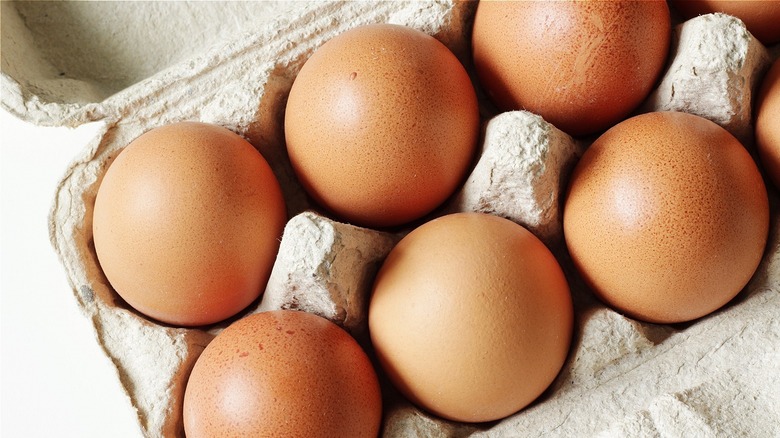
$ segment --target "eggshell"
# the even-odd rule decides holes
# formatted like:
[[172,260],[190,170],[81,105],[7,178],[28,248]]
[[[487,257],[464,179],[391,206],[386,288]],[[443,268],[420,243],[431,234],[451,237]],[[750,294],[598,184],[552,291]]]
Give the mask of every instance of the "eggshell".
[[439,416],[457,421],[480,422],[503,418],[527,406],[547,388],[559,372],[567,356],[572,335],[573,311],[568,284],[557,261],[541,241],[524,228],[506,219],[482,213],[456,213],[433,220],[412,231],[392,250],[377,275],[369,308],[369,331],[380,364],[396,387],[413,402]]
[[671,35],[671,24],[668,6],[664,0],[641,1],[625,0],[621,1],[480,1],[475,17],[472,40],[474,62],[482,85],[496,105],[502,110],[524,109],[541,115],[544,119],[570,135],[579,136],[601,131],[625,118],[648,95],[659,76],[667,58]]
[[312,437],[377,437],[381,420],[381,396],[377,377],[368,358],[354,339],[336,325],[323,318],[302,311],[280,310],[255,314],[241,319],[229,326],[208,345],[196,363],[187,384],[184,400],[184,428],[188,438],[211,437],[274,437],[289,436]]
[[287,150],[295,172],[307,192],[320,204],[341,218],[359,225],[381,227],[403,224],[425,215],[443,202],[461,183],[474,154],[479,127],[479,119],[476,95],[466,71],[454,55],[440,42],[425,33],[402,26],[380,24],[354,28],[328,41],[313,54],[299,72],[291,89],[285,115],[285,130]]
[[285,206],[278,182],[266,161],[250,143],[225,128],[202,123],[184,122],[156,128],[135,139],[119,154],[107,171],[98,189],[93,216],[93,230],[95,249],[102,269],[113,288],[130,306],[150,317],[169,324],[185,326],[205,325],[225,319],[239,312],[260,296],[271,271],[286,218]]
[[737,17],[743,21],[751,33],[765,45],[773,44],[780,41],[780,1],[774,0],[672,0],[673,6],[689,19],[699,15],[720,12]]
[[776,60],[764,79],[758,96],[755,113],[755,136],[758,150],[761,159],[761,163],[776,187],[780,188],[780,60]]
[[564,209],[564,234],[572,259],[585,280],[604,302],[629,316],[650,322],[671,323],[697,319],[721,307],[738,294],[752,276],[761,259],[768,236],[769,216],[767,193],[760,174],[750,155],[734,137],[714,122],[687,113],[659,112],[636,116],[617,125],[598,138],[584,154],[574,171]]

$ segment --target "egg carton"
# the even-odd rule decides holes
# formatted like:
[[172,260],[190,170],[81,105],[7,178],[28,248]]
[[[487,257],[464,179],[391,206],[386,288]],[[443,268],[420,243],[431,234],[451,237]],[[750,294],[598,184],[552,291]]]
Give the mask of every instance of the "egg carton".
[[[41,125],[75,126],[98,120],[102,128],[66,169],[56,193],[49,220],[51,240],[64,266],[78,304],[93,325],[98,342],[113,364],[137,414],[140,432],[149,437],[183,437],[181,414],[183,394],[189,372],[202,349],[230,322],[248,314],[271,309],[297,309],[319,314],[343,326],[370,351],[366,326],[366,303],[373,276],[384,257],[410,228],[389,232],[356,227],[329,219],[310,202],[295,179],[286,155],[283,132],[284,106],[294,78],[306,59],[324,42],[350,28],[378,21],[406,25],[433,35],[450,48],[474,76],[469,55],[469,38],[476,2],[434,1],[384,2],[2,2],[2,107],[20,118]],[[780,429],[780,318],[780,237],[777,190],[768,185],[773,214],[767,251],[753,279],[737,298],[719,311],[691,323],[664,325],[641,323],[608,309],[588,292],[569,261],[562,238],[560,201],[571,168],[592,139],[574,139],[537,116],[523,111],[497,114],[480,90],[483,131],[478,158],[465,183],[450,200],[426,219],[457,211],[479,211],[506,217],[529,228],[553,250],[568,275],[575,306],[575,335],[569,358],[552,386],[533,404],[504,420],[470,425],[438,419],[404,400],[384,381],[383,437],[541,436],[770,436]],[[111,288],[99,266],[92,241],[92,210],[101,178],[113,159],[132,139],[154,127],[183,120],[195,120],[223,125],[247,139],[266,157],[282,185],[289,216],[274,269],[262,299],[231,320],[205,328],[177,328],[150,321],[128,306]],[[763,47],[736,18],[715,14],[676,23],[668,65],[658,85],[638,111],[675,110],[698,114],[721,124],[754,152],[750,108],[759,80],[780,49]]]

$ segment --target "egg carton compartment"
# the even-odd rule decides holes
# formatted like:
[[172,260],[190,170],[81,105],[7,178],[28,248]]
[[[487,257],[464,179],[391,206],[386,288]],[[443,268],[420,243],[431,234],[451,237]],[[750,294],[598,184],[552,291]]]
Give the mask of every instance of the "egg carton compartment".
[[[367,347],[365,305],[373,276],[382,260],[409,228],[392,232],[372,230],[339,223],[318,212],[297,184],[286,156],[283,133],[284,106],[294,78],[306,59],[324,42],[350,28],[380,21],[407,25],[437,37],[469,67],[468,41],[476,3],[439,0],[426,2],[221,2],[152,2],[131,8],[132,2],[2,2],[2,106],[11,112],[38,125],[72,125],[101,120],[103,128],[66,170],[56,194],[50,218],[51,240],[63,263],[80,307],[95,327],[95,333],[137,411],[140,430],[149,437],[183,437],[181,407],[186,379],[201,350],[232,320],[257,311],[286,308],[313,312],[342,325]],[[704,434],[769,436],[780,427],[778,367],[780,354],[780,237],[778,192],[768,184],[773,215],[766,254],[751,282],[737,298],[719,311],[688,324],[658,325],[635,321],[605,307],[586,289],[569,260],[562,240],[560,201],[570,171],[589,141],[574,139],[535,115],[521,111],[498,114],[483,101],[484,134],[476,163],[462,188],[430,218],[456,211],[480,211],[506,217],[529,228],[553,250],[568,275],[575,306],[575,336],[569,358],[554,383],[536,402],[506,419],[485,424],[464,424],[439,419],[405,401],[385,383],[383,436],[668,436]],[[102,175],[124,146],[150,128],[183,120],[196,120],[224,126],[248,139],[268,161],[282,185],[289,215],[277,260],[262,299],[231,320],[206,328],[178,328],[152,322],[131,309],[111,288],[98,265],[92,240],[92,210]],[[698,114],[720,123],[752,150],[751,109],[753,92],[779,47],[767,48],[751,37],[739,20],[716,13],[677,24],[668,64],[660,83],[639,111],[676,110]],[[149,48],[150,40],[166,47]]]

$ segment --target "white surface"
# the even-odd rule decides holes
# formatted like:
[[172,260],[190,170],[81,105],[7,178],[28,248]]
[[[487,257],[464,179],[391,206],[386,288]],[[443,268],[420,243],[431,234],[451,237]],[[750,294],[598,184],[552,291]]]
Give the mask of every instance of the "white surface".
[[141,437],[135,413],[121,387],[114,368],[100,349],[90,322],[79,310],[61,265],[49,241],[47,221],[56,186],[71,159],[95,133],[97,124],[86,125],[76,129],[35,127],[0,111],[0,359],[0,436],[5,438],[68,437]]

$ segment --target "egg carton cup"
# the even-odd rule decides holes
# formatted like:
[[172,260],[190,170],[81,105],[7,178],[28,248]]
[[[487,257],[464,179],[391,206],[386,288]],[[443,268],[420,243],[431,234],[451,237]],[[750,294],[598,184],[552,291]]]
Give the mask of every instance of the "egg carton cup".
[[[284,106],[292,83],[303,63],[322,43],[350,28],[376,22],[403,24],[431,34],[448,46],[473,74],[468,48],[476,2],[436,0],[421,2],[102,2],[2,2],[2,107],[23,119],[41,125],[73,126],[100,121],[100,131],[73,160],[60,181],[50,213],[50,238],[63,264],[79,306],[94,326],[95,334],[138,414],[139,432],[148,437],[182,437],[182,400],[187,378],[202,349],[229,323],[250,313],[274,309],[298,309],[324,316],[348,330],[370,352],[366,326],[366,306],[373,276],[390,249],[413,227],[387,232],[342,224],[317,211],[294,178],[285,150],[283,131]],[[773,436],[780,427],[780,260],[779,203],[777,191],[768,185],[773,214],[767,251],[752,281],[731,303],[710,315],[689,323],[661,325],[638,322],[606,308],[588,291],[569,261],[562,238],[561,201],[571,168],[592,139],[575,140],[538,116],[522,111],[497,114],[480,93],[483,130],[478,156],[464,184],[445,205],[425,219],[459,211],[479,211],[506,217],[529,228],[551,248],[567,273],[575,306],[575,331],[570,355],[557,379],[536,402],[504,420],[470,425],[439,419],[407,402],[383,381],[384,414],[383,437],[547,436]],[[282,186],[289,214],[278,256],[262,299],[233,319],[205,328],[179,328],[156,323],[135,312],[114,292],[99,267],[92,239],[92,211],[99,182],[113,159],[134,138],[154,127],[183,120],[195,120],[223,125],[249,140],[270,163]],[[721,124],[753,151],[750,105],[761,77],[780,50],[761,46],[737,19],[716,13],[677,24],[668,65],[657,87],[638,111],[675,110],[698,114]]]

